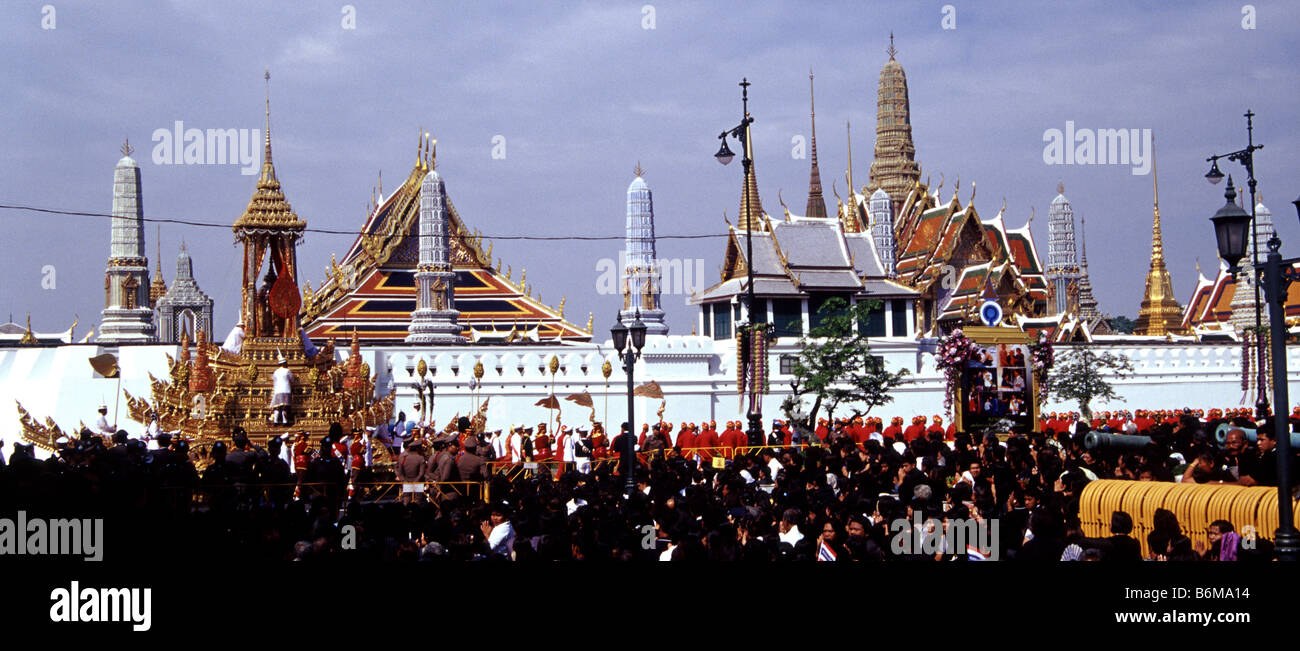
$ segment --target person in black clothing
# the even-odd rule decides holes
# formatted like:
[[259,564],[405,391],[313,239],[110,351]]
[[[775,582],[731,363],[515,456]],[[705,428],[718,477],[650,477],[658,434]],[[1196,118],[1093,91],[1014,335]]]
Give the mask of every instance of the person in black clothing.
[[1133,529],[1133,519],[1128,513],[1121,511],[1116,511],[1112,513],[1110,528],[1112,535],[1106,539],[1108,546],[1105,556],[1106,561],[1142,561],[1140,542],[1130,536]]

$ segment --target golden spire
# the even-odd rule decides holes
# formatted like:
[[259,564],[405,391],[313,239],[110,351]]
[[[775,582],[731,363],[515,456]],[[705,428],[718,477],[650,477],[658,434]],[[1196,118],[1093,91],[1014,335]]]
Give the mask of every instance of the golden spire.
[[266,123],[263,175],[264,177],[267,169],[270,168],[273,177],[274,171],[271,162],[272,161],[270,116],[269,97],[269,66],[265,71],[264,77],[265,83],[266,104],[265,109],[265,125]]
[[135,150],[130,146],[129,142],[129,138],[126,138],[123,145],[120,149],[123,155],[124,156],[129,157]]
[[156,306],[159,299],[165,295],[167,291],[167,287],[164,280],[161,265],[160,226],[157,228],[156,245],[156,271],[151,283],[150,290],[150,302],[151,306]]
[[634,170],[635,177],[640,178],[644,176],[645,172],[641,165],[639,161],[638,161]]
[[1156,165],[1154,136],[1152,140],[1153,212],[1152,245],[1151,260],[1144,295],[1133,334],[1155,336],[1179,335],[1187,333],[1182,324],[1182,311],[1174,297],[1171,278],[1165,265],[1158,202],[1158,185]]
[[269,68],[264,75],[266,82],[266,132],[263,167],[254,194],[243,214],[236,220],[233,229],[238,232],[241,228],[302,230],[307,225],[298,218],[285,198],[273,166],[271,139],[269,97]]
[[[763,210],[756,180],[756,164],[752,161],[744,182],[739,214],[738,227],[747,230],[764,230]],[[752,142],[751,126],[747,125],[745,134],[746,142]],[[744,145],[751,148],[753,145]]]
[[897,51],[894,44],[894,36],[891,30],[890,37],[890,44],[887,50],[887,54],[889,55],[891,61],[895,59]]
[[32,331],[30,319],[30,313],[28,312],[26,320],[26,329],[23,336],[18,342],[22,345],[33,345],[39,343]]

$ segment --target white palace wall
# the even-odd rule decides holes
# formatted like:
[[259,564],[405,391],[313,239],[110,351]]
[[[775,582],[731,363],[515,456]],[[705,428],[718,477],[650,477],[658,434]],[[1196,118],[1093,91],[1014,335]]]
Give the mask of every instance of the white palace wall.
[[[550,413],[535,403],[553,392],[560,399],[562,420],[571,426],[587,423],[592,412],[563,398],[586,390],[593,396],[597,419],[616,424],[626,420],[627,381],[609,341],[598,343],[432,346],[384,345],[368,347],[361,354],[376,374],[380,395],[396,391],[396,406],[411,418],[418,413],[414,370],[423,358],[435,383],[433,420],[439,425],[471,411],[475,397],[469,387],[476,361],[486,369],[476,396],[479,401],[490,397],[488,419],[491,430],[514,424],[548,422]],[[93,424],[98,404],[107,403],[111,420],[119,380],[96,377],[87,359],[107,351],[118,355],[122,389],[136,396],[150,397],[150,375],[167,378],[166,355],[178,356],[177,345],[73,345],[0,348],[0,438],[6,447],[20,435],[15,401],[20,402],[40,423],[49,415],[67,432],[82,422]],[[1092,405],[1095,410],[1126,408],[1226,407],[1254,403],[1248,395],[1243,402],[1239,345],[1141,342],[1088,344],[1096,349],[1130,357],[1137,373],[1114,384],[1123,400]],[[734,341],[694,336],[651,336],[634,371],[634,384],[657,380],[666,397],[665,419],[673,422],[744,419],[736,389]],[[934,363],[933,342],[881,337],[871,346],[890,370],[908,369],[910,381],[893,392],[894,403],[876,410],[880,417],[942,414],[944,382]],[[797,353],[796,340],[782,340],[770,348],[770,391],[762,402],[765,426],[778,416],[791,377],[780,372],[780,357]],[[1289,381],[1294,396],[1300,382],[1300,345],[1288,348]],[[637,423],[656,417],[659,399],[635,398]],[[118,408],[118,425],[133,432],[143,427],[127,419],[124,398]],[[1050,401],[1042,409],[1054,411],[1077,407]],[[552,378],[546,364],[556,355],[561,367]],[[606,382],[601,365],[608,360],[614,369]],[[337,347],[340,362],[349,354],[345,345]],[[1058,356],[1068,347],[1059,345]]]

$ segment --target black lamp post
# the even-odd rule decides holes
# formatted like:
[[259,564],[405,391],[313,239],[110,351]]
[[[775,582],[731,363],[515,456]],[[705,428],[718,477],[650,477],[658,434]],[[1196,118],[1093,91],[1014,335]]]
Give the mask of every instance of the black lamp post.
[[613,344],[623,363],[627,381],[628,430],[624,433],[623,449],[619,451],[621,458],[621,471],[625,480],[625,486],[629,497],[635,489],[635,481],[634,470],[635,466],[634,409],[634,386],[633,375],[635,363],[639,357],[645,344],[647,326],[641,321],[639,309],[635,311],[634,322],[629,326],[625,326],[619,318],[611,329]]
[[[1257,145],[1253,141],[1253,112],[1249,110],[1244,114],[1248,124],[1248,148],[1226,154],[1213,155],[1205,160],[1213,163],[1211,169],[1204,177],[1212,184],[1217,184],[1225,177],[1216,163],[1221,158],[1242,163],[1247,172],[1251,203],[1250,224],[1254,224],[1256,205],[1256,180],[1254,176],[1253,152],[1263,148],[1262,144]],[[1266,393],[1265,378],[1262,364],[1257,364],[1257,384],[1258,388],[1256,406],[1257,418],[1267,418],[1268,401]],[[1255,318],[1255,330],[1258,336],[1262,328],[1261,290],[1259,276],[1255,273],[1253,283]],[[1252,264],[1260,261],[1260,249],[1256,229],[1251,228],[1249,235],[1252,247]],[[1263,349],[1258,347],[1262,357]]]
[[[727,145],[727,135],[737,138],[741,144],[743,156],[742,160],[744,176],[743,197],[743,205],[747,211],[752,205],[749,195],[749,182],[753,161],[748,128],[754,121],[747,109],[747,89],[750,84],[745,77],[739,84],[742,88],[742,122],[735,127],[722,132],[718,137],[722,142],[721,147],[714,157],[723,165],[729,164],[735,156]],[[744,317],[735,325],[738,331],[742,330],[755,322],[754,308],[756,301],[754,293],[752,231],[753,223],[746,223],[747,286]],[[762,440],[761,418],[761,403],[752,399],[747,416],[748,422],[747,438],[751,441]],[[752,377],[752,371],[749,367],[751,360],[747,350],[738,348],[736,352],[738,358],[743,358],[744,370],[742,377]],[[740,215],[741,220],[747,219],[747,215]],[[742,340],[748,342],[747,338]]]
[[[1300,535],[1294,525],[1290,485],[1291,446],[1286,348],[1285,309],[1287,288],[1291,282],[1300,278],[1300,273],[1294,267],[1300,258],[1282,259],[1280,252],[1281,241],[1275,233],[1267,244],[1269,251],[1266,261],[1261,264],[1250,262],[1257,278],[1262,275],[1265,295],[1269,308],[1272,365],[1273,369],[1274,403],[1273,416],[1278,472],[1279,525],[1275,535],[1275,552],[1279,560],[1294,561],[1300,559]],[[1229,272],[1235,276],[1239,269],[1238,264],[1246,255],[1248,229],[1252,229],[1253,218],[1234,203],[1236,192],[1230,177],[1225,195],[1228,202],[1212,217],[1220,256],[1230,265]],[[1300,198],[1294,202],[1300,217]]]

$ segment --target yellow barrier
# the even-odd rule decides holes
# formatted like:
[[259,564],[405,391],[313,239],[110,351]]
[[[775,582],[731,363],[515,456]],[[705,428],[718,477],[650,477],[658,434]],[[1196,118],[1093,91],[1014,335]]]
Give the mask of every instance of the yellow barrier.
[[[1228,520],[1239,534],[1249,526],[1260,536],[1271,539],[1278,525],[1278,503],[1276,487],[1246,487],[1230,485],[1116,480],[1099,480],[1088,483],[1080,497],[1080,519],[1085,535],[1096,538],[1110,537],[1110,522],[1113,511],[1124,511],[1134,519],[1134,529],[1131,535],[1139,542],[1144,557],[1150,556],[1146,536],[1152,531],[1155,511],[1163,508],[1175,513],[1184,535],[1209,547],[1207,532],[1210,523],[1219,520]],[[1300,502],[1293,501],[1292,508],[1300,512]]]

